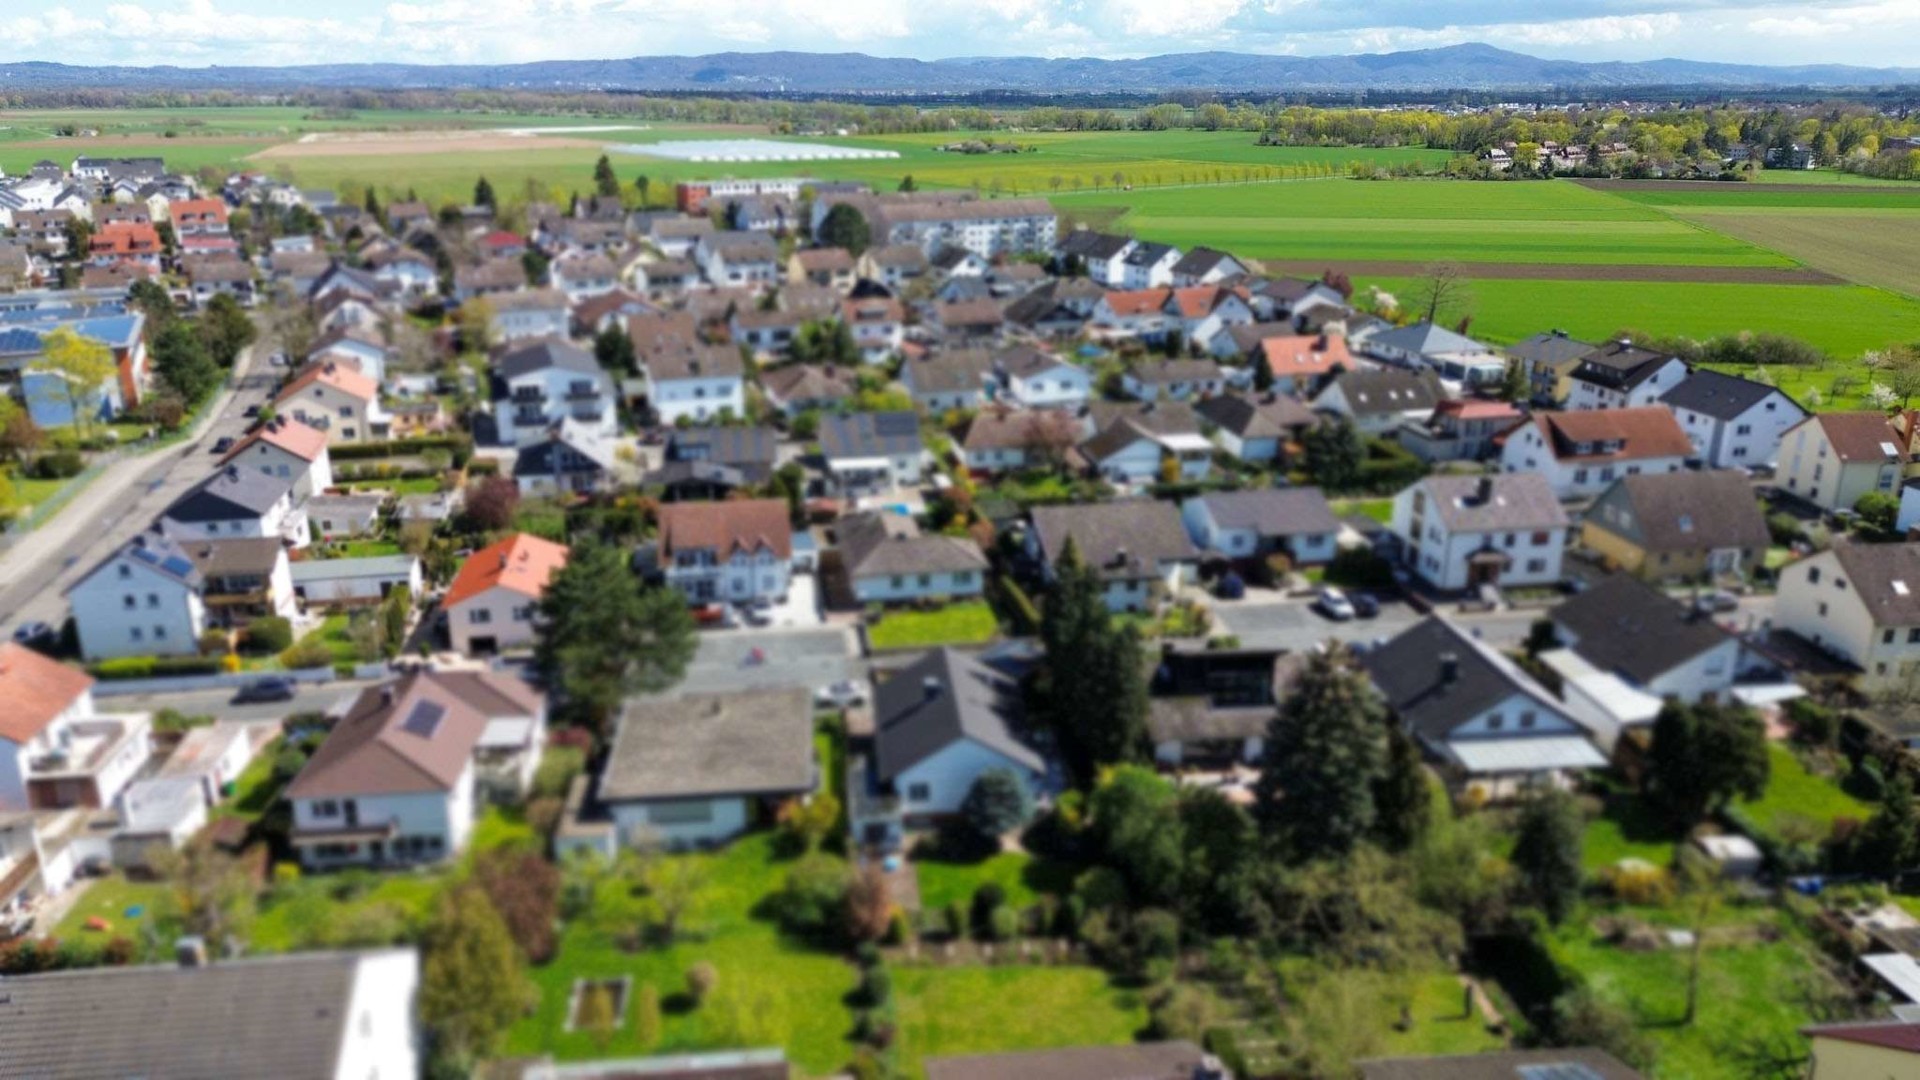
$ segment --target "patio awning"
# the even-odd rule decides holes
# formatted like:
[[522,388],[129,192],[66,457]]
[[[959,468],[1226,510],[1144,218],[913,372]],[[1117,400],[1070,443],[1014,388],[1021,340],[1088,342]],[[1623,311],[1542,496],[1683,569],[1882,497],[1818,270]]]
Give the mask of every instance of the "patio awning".
[[1794,682],[1785,682],[1735,687],[1732,691],[1733,698],[1750,707],[1762,707],[1806,696],[1805,688]]
[[1503,739],[1463,739],[1450,742],[1446,746],[1457,762],[1472,775],[1528,773],[1569,769],[1601,768],[1608,764],[1606,757],[1582,735],[1544,735],[1540,736]]
[[1920,962],[1904,953],[1883,953],[1862,956],[1859,962],[1882,980],[1890,989],[1910,1002],[1920,1003]]

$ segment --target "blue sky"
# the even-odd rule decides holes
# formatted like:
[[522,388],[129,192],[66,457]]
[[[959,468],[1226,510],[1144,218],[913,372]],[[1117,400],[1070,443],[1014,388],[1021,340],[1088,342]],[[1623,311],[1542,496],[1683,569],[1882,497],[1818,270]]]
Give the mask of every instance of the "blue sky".
[[371,61],[490,62],[787,49],[933,58],[974,55],[1131,56],[1204,49],[1303,54],[1377,52],[1478,41],[1539,55],[1588,60],[1630,60],[1669,57],[1761,63],[1839,62],[1885,66],[1916,65],[1912,43],[1920,39],[1920,0],[1120,0],[328,0],[307,4],[273,0],[9,0],[0,7],[0,60],[200,65]]

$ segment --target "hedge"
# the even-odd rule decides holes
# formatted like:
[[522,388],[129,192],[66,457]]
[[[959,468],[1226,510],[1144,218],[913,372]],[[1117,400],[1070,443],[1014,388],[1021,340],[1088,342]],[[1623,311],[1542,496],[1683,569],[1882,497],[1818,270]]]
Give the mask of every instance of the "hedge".
[[87,671],[96,678],[109,681],[158,677],[216,674],[223,670],[221,657],[182,656],[178,657],[139,656],[110,659],[88,666]]
[[466,435],[441,435],[394,440],[342,444],[328,448],[330,455],[334,461],[373,459],[421,453],[430,450],[443,450],[451,452],[454,466],[461,466],[472,456],[473,440]]

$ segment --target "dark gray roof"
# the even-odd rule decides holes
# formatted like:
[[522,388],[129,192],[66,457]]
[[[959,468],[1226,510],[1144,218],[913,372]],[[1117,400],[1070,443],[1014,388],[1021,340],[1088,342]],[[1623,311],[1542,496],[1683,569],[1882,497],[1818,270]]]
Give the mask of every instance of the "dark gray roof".
[[875,689],[875,776],[884,783],[963,738],[974,740],[1036,772],[1045,772],[1045,760],[1019,736],[1027,718],[1019,682],[967,655],[942,646],[897,672]]
[[770,469],[778,454],[779,433],[772,429],[754,426],[726,426],[677,430],[670,437],[668,457],[673,460],[694,460],[718,462],[738,466],[759,466]]
[[1573,636],[1573,651],[1601,670],[1619,673],[1644,686],[1668,671],[1726,642],[1731,637],[1707,615],[1626,574],[1614,574],[1553,609],[1549,616]]
[[1574,360],[1591,353],[1596,348],[1593,344],[1574,339],[1561,330],[1552,330],[1531,336],[1505,349],[1507,354],[1528,363],[1556,364]]
[[1547,479],[1538,473],[1513,473],[1488,476],[1430,476],[1421,481],[1434,513],[1452,532],[1477,532],[1566,527],[1570,521]]
[[171,520],[195,523],[257,517],[271,509],[278,500],[287,495],[293,482],[291,478],[269,476],[261,470],[229,465],[219,470],[180,496],[161,516]]
[[1348,406],[1355,415],[1362,416],[1418,411],[1429,412],[1446,396],[1438,376],[1430,370],[1415,372],[1389,368],[1341,370],[1333,379],[1333,384],[1339,387]]
[[1176,275],[1204,275],[1223,262],[1230,260],[1237,261],[1228,253],[1202,246],[1194,248],[1186,253],[1173,266],[1172,273]]
[[1625,341],[1617,341],[1599,347],[1582,356],[1572,375],[1574,379],[1612,389],[1629,390],[1637,386],[1655,373],[1671,358],[1667,355],[1635,346]]
[[1191,1080],[1202,1075],[1206,1056],[1198,1046],[1184,1040],[1111,1046],[1083,1047],[927,1058],[924,1064],[927,1080]]
[[277,537],[187,541],[182,547],[207,579],[217,580],[237,575],[264,576],[273,572],[285,557],[285,548]]
[[1263,536],[1319,535],[1337,532],[1340,524],[1319,488],[1312,487],[1282,489],[1266,488],[1211,493],[1199,497],[1212,518],[1220,527],[1230,529],[1251,529]]
[[610,801],[649,800],[735,795],[791,794],[811,790],[815,782],[812,709],[808,690],[802,688],[632,699],[626,703],[601,779],[600,798]]
[[993,369],[993,356],[984,349],[942,350],[923,359],[908,361],[901,374],[916,394],[968,392],[980,392],[984,390],[987,377]]
[[1144,266],[1151,266],[1158,262],[1168,254],[1177,251],[1172,245],[1156,242],[1140,241],[1127,253],[1124,260],[1129,265]]
[[1477,1054],[1372,1060],[1358,1063],[1362,1080],[1641,1080],[1643,1075],[1601,1050],[1586,1047],[1492,1052]]
[[1124,251],[1132,242],[1131,238],[1082,229],[1070,232],[1058,241],[1058,247],[1063,255],[1098,260],[1110,259]]
[[1203,742],[1257,738],[1265,734],[1277,711],[1273,705],[1216,707],[1203,696],[1156,697],[1150,701],[1146,724],[1150,741],[1157,744],[1167,742]]
[[1750,479],[1744,473],[1731,470],[1711,471],[1629,475],[1621,478],[1599,498],[1583,520],[1597,528],[1623,536],[1647,552],[1688,552],[1732,548],[1755,551],[1767,548],[1771,537]]
[[1453,353],[1473,353],[1489,351],[1485,345],[1463,335],[1428,322],[1422,322],[1381,332],[1368,339],[1367,348],[1384,346],[1396,348],[1426,356]]
[[1725,421],[1733,420],[1771,395],[1780,392],[1775,388],[1753,380],[1708,369],[1698,369],[1667,393],[1660,401],[1675,409],[1684,409]]
[[976,543],[966,538],[941,535],[923,535],[911,517],[885,512],[866,512],[842,517],[836,525],[838,544],[849,574],[854,577],[892,576],[973,571],[984,572],[989,564]]
[[351,1015],[349,1010],[360,954],[315,952],[217,962],[197,969],[177,966],[108,967],[8,978],[0,982],[0,1067],[7,1076],[45,1080],[249,1080],[261,1077],[320,1080],[334,1078]]
[[1206,421],[1241,438],[1283,438],[1290,434],[1292,429],[1312,426],[1319,420],[1306,404],[1290,396],[1274,393],[1255,396],[1228,393],[1204,399],[1194,406],[1196,413]]
[[90,578],[104,566],[123,557],[140,563],[157,572],[193,588],[198,588],[204,581],[197,564],[179,544],[156,530],[140,533],[95,565],[77,582],[76,586]]
[[1200,434],[1201,426],[1193,407],[1183,402],[1165,401],[1161,402],[1093,402],[1088,412],[1095,428],[1095,435],[1082,444],[1082,451],[1095,461],[1100,461],[1144,438],[1149,439],[1160,436]]
[[1129,579],[1157,574],[1160,561],[1188,561],[1199,557],[1175,507],[1169,503],[1146,499],[1135,499],[1096,504],[1068,504],[1033,507],[1033,523],[1048,564],[1058,563],[1070,537],[1083,561],[1106,578]]
[[1849,540],[1835,540],[1832,550],[1853,589],[1867,608],[1876,626],[1920,626],[1920,543],[1865,543]]
[[918,417],[909,411],[825,416],[820,420],[819,439],[826,458],[865,458],[914,454],[923,450]]
[[559,368],[580,374],[603,375],[603,370],[592,354],[566,341],[551,339],[545,339],[509,350],[496,360],[496,369],[500,377],[510,380],[528,374],[552,368]]
[[[1431,743],[1445,742],[1454,728],[1519,692],[1539,699],[1543,707],[1557,711],[1515,665],[1441,616],[1430,616],[1362,657],[1362,664],[1391,709],[1409,729]],[[1455,670],[1450,682],[1444,673],[1449,658]]]

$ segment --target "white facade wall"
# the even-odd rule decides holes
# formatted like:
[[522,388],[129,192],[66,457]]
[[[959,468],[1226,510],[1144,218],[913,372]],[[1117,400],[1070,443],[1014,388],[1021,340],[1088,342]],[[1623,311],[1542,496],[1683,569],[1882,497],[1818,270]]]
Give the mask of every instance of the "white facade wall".
[[979,471],[994,472],[1009,470],[1017,470],[1025,467],[1027,455],[1025,449],[1020,447],[999,447],[997,448],[969,449],[963,451],[963,458],[968,468]]
[[[549,427],[569,418],[604,439],[611,440],[618,436],[618,422],[612,385],[604,373],[582,374],[560,368],[548,368],[525,374],[507,383],[507,395],[493,402],[493,413],[499,438],[504,442],[523,447],[546,440]],[[597,399],[587,399],[577,403],[584,407],[597,400],[599,413],[593,419],[583,419],[574,413],[574,402],[568,398],[576,382],[590,383],[597,393]],[[515,401],[515,390],[524,392],[537,390],[545,398],[542,402],[523,404]]]
[[1173,280],[1172,267],[1182,257],[1179,249],[1170,249],[1152,264],[1123,263],[1122,287],[1131,290],[1170,286]]
[[750,822],[748,799],[738,796],[718,796],[713,798],[646,801],[625,801],[611,804],[609,808],[620,843],[631,845],[643,842],[664,843],[671,847],[708,846],[724,842],[746,832]]
[[306,514],[296,509],[290,492],[281,497],[268,511],[258,517],[244,517],[224,520],[187,522],[164,517],[160,521],[162,533],[177,542],[247,538],[266,538],[290,540],[297,549],[311,544],[311,534]]
[[[346,829],[345,802],[354,803],[359,828],[380,827],[392,822],[395,827],[392,838],[384,843],[382,860],[375,860],[367,843],[361,843],[354,854],[328,855],[311,846],[300,847],[302,863],[314,868],[397,860],[408,838],[438,838],[441,847],[405,857],[410,861],[442,861],[460,854],[471,834],[474,818],[474,767],[470,761],[451,791],[361,796],[331,799],[292,799],[295,831]],[[337,814],[323,815],[315,811],[329,802],[339,808]]]
[[363,954],[356,968],[350,995],[344,1010],[344,1036],[333,1075],[336,1080],[411,1080],[419,1074],[418,1037],[415,1021],[415,1001],[419,980],[419,955],[414,949],[396,949]]
[[491,321],[493,336],[503,342],[548,337],[566,338],[570,329],[570,317],[567,307],[503,310],[495,311]]
[[1630,460],[1593,463],[1582,461],[1563,461],[1557,458],[1536,426],[1529,425],[1508,438],[1501,460],[1502,470],[1511,473],[1528,472],[1545,476],[1559,499],[1566,500],[1596,497],[1607,489],[1619,478],[1630,475],[1678,473],[1685,468],[1685,458],[1678,456],[1645,457]]
[[733,603],[762,599],[773,600],[787,595],[790,585],[791,561],[779,559],[769,550],[754,553],[736,552],[725,561],[695,566],[668,565],[665,570],[666,583],[681,590],[693,604],[721,601]]
[[206,627],[206,612],[201,597],[191,588],[136,561],[121,556],[75,585],[67,596],[77,629],[82,656],[91,661],[133,656],[198,654],[198,636]]
[[910,487],[920,483],[931,456],[923,452],[889,457],[828,459],[828,469],[844,487],[848,475],[885,472],[890,476],[894,487]]
[[1046,407],[1079,408],[1087,402],[1092,393],[1092,378],[1085,370],[1066,364],[1061,364],[1028,377],[1013,376],[1007,379],[1008,391],[1012,398],[1023,406],[1034,408]]
[[649,400],[659,415],[661,423],[671,425],[684,416],[691,421],[705,421],[717,417],[725,409],[733,417],[744,417],[746,413],[743,379],[737,375],[728,377],[661,380],[649,380]]
[[862,603],[900,602],[975,597],[981,595],[984,589],[984,571],[968,570],[919,575],[869,575],[852,578],[855,599]]
[[1670,358],[1661,365],[1653,375],[1629,390],[1613,390],[1576,378],[1571,380],[1572,386],[1566,408],[1573,411],[1634,407],[1657,404],[1661,398],[1687,377],[1688,369],[1682,361]]
[[1500,586],[1557,584],[1562,579],[1562,561],[1569,531],[1567,527],[1489,533],[1448,531],[1431,505],[1434,499],[1429,495],[1422,536],[1410,536],[1413,493],[1425,490],[1423,485],[1413,485],[1395,497],[1391,529],[1401,539],[1405,561],[1424,581],[1441,590],[1462,590],[1469,586],[1469,557],[1490,546],[1509,555],[1511,564],[1499,574]]
[[1031,791],[1038,795],[1041,778],[996,750],[969,739],[962,738],[897,775],[893,781],[903,814],[909,818],[957,813],[978,777],[991,769],[1008,768],[1026,781]]
[[1672,411],[1707,468],[1719,469],[1744,469],[1775,464],[1779,458],[1782,439],[1787,431],[1806,418],[1807,413],[1783,394],[1776,391],[1728,422],[1678,407]]
[[532,645],[535,634],[534,610],[537,600],[520,592],[496,586],[447,609],[449,633],[454,649],[471,655],[474,639],[491,638],[497,651]]

